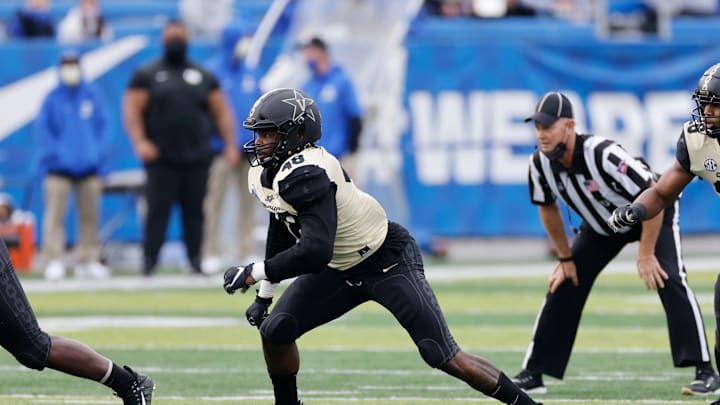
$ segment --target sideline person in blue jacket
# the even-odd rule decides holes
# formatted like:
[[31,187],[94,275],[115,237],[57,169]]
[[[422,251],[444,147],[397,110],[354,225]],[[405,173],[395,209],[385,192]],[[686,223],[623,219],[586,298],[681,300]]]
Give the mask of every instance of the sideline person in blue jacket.
[[[219,225],[221,221],[223,203],[231,181],[236,185],[239,199],[236,228],[237,250],[233,250],[233,260],[254,260],[257,255],[255,244],[252,236],[256,221],[253,197],[248,191],[248,171],[250,167],[249,160],[243,156],[235,163],[230,161],[223,155],[224,141],[218,133],[211,138],[211,143],[215,156],[210,166],[206,197],[203,206],[205,218],[201,269],[206,274],[217,272],[227,267],[222,258],[222,248],[219,238]],[[259,75],[256,69],[247,65],[246,58],[252,38],[252,31],[245,21],[236,20],[223,30],[218,54],[208,62],[208,69],[215,75],[232,107],[232,111],[235,121],[241,123],[248,114],[254,102],[261,94],[259,87]],[[242,154],[242,147],[245,143],[253,140],[253,133],[237,124],[235,132],[236,144]]]
[[109,150],[109,136],[107,120],[108,107],[97,91],[84,82],[78,54],[71,52],[64,52],[59,63],[59,83],[46,97],[35,122],[35,131],[39,156],[39,174],[43,176],[44,206],[42,235],[43,250],[47,263],[44,276],[52,281],[65,277],[66,269],[63,259],[66,242],[65,220],[71,191],[75,192],[79,223],[79,237],[75,251],[75,275],[80,277],[104,278],[109,276],[109,270],[99,262],[98,218],[102,186],[101,176],[106,175]]
[[315,37],[303,45],[303,54],[312,76],[301,88],[318,104],[318,108],[322,111],[323,131],[332,135],[320,140],[319,145],[324,147],[330,153],[339,158],[342,166],[351,177],[356,174],[356,161],[355,153],[359,145],[359,141],[362,130],[362,111],[352,82],[349,76],[342,67],[332,62],[330,56],[326,42],[319,37]]

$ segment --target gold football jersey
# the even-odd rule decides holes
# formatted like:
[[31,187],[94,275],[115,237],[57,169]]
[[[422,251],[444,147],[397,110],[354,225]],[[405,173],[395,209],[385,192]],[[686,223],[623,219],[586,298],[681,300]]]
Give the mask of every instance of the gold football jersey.
[[695,126],[692,121],[686,123],[684,127],[684,134],[690,162],[690,171],[697,176],[702,178],[710,183],[717,194],[720,196],[720,191],[717,185],[720,181],[720,171],[718,171],[718,162],[720,162],[720,145],[717,139],[698,133]]
[[351,180],[346,177],[337,159],[321,147],[311,147],[291,156],[280,165],[280,170],[273,180],[271,189],[264,187],[261,182],[262,166],[252,167],[249,171],[249,190],[261,203],[264,207],[278,219],[284,222],[290,232],[296,239],[300,238],[301,230],[296,223],[298,212],[294,207],[282,199],[278,191],[280,182],[298,168],[313,165],[323,169],[332,183],[336,186],[337,228],[332,258],[328,266],[338,270],[346,270],[365,260],[380,247],[385,240],[388,228],[388,220],[384,209],[374,198],[357,188]]

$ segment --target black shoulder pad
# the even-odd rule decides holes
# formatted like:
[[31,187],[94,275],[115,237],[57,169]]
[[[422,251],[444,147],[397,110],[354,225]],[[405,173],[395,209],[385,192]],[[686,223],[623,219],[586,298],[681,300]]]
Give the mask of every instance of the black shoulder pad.
[[328,194],[331,189],[331,182],[325,170],[317,166],[311,165],[296,168],[289,176],[279,182],[279,193],[281,197],[295,208],[299,208],[315,200]]
[[690,161],[689,154],[686,141],[686,135],[685,131],[683,131],[677,141],[676,146],[676,158],[682,168],[688,172],[692,174]]

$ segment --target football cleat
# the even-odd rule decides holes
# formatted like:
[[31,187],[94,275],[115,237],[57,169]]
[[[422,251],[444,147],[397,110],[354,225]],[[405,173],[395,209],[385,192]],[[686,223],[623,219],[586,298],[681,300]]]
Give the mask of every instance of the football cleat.
[[698,371],[696,375],[696,379],[689,384],[683,387],[681,391],[682,395],[707,395],[715,393],[720,389],[720,377],[714,372]]
[[546,393],[546,387],[544,386],[541,373],[537,372],[533,372],[525,369],[512,378],[512,382],[518,386],[521,389],[527,393],[543,394]]
[[124,405],[150,405],[155,387],[153,380],[149,377],[133,371],[129,366],[123,367],[135,377],[129,389],[121,395],[117,394],[122,400]]

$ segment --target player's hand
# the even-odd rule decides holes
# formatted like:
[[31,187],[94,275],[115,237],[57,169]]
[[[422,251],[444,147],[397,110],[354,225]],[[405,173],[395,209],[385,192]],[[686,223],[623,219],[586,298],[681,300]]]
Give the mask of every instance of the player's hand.
[[260,328],[263,321],[267,318],[268,314],[268,310],[272,302],[272,298],[264,298],[257,295],[253,302],[247,309],[245,314],[248,321],[250,325]]
[[637,267],[640,278],[644,281],[646,288],[650,290],[655,290],[659,288],[664,288],[665,284],[664,281],[668,280],[669,276],[660,265],[655,255],[649,255],[647,256],[639,257],[637,260]]
[[252,263],[246,266],[239,266],[228,268],[224,274],[224,283],[223,287],[228,294],[234,294],[236,290],[240,289],[244,294],[251,285],[255,284],[256,280],[254,280],[251,274],[254,263]]
[[616,208],[610,217],[607,222],[612,231],[617,233],[621,229],[627,226],[632,226],[642,220],[642,210],[639,205],[633,204],[626,204],[626,205]]
[[549,287],[550,293],[554,294],[557,290],[565,281],[569,279],[576,288],[579,284],[576,268],[574,261],[569,261],[565,262],[559,262],[553,272],[549,278]]
[[155,144],[151,141],[147,139],[143,139],[135,143],[134,146],[135,153],[141,161],[146,162],[150,162],[156,160],[159,156],[159,150]]

